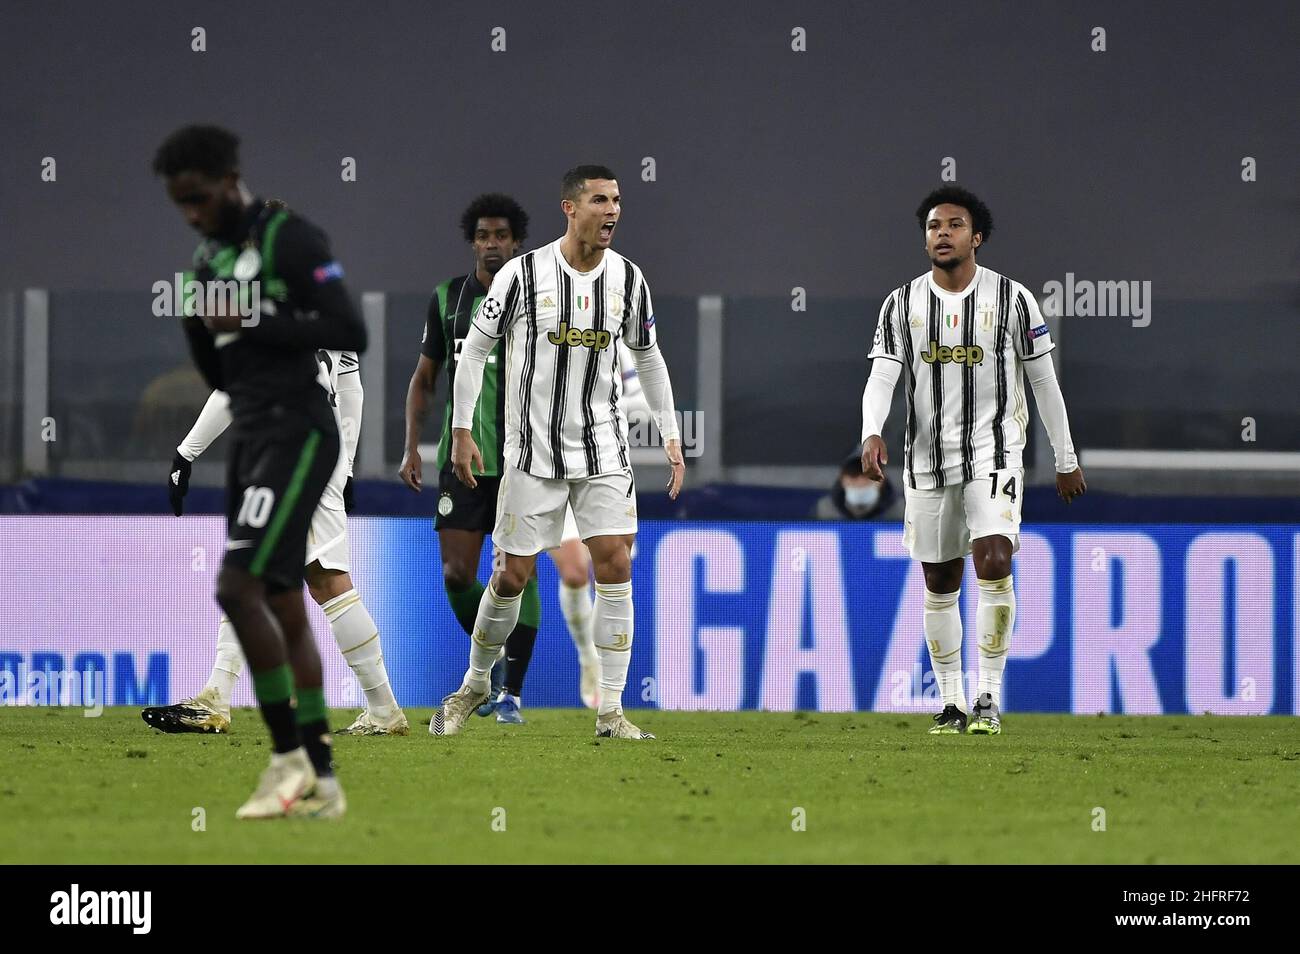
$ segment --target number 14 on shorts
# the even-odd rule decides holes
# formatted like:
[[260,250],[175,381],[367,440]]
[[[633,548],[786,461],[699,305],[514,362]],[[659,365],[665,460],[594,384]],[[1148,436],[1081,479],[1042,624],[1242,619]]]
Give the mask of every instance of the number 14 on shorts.
[[1018,470],[1008,470],[1006,471],[994,471],[989,475],[990,485],[990,499],[996,499],[1000,494],[1007,497],[1011,503],[1016,503],[1018,494],[1017,483]]

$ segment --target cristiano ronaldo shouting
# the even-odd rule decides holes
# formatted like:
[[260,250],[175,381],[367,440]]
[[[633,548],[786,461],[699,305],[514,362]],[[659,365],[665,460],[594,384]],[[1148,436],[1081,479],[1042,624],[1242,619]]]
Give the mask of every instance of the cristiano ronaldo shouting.
[[[1068,503],[1087,489],[1070,437],[1065,406],[1050,356],[1054,344],[1033,295],[1021,284],[976,263],[976,254],[992,233],[992,217],[983,201],[955,185],[931,192],[916,210],[932,269],[891,292],[882,306],[870,354],[873,364],[863,397],[863,472],[879,480],[888,455],[881,435],[897,380],[906,375],[907,413],[904,444],[905,546],[923,566],[925,582],[924,633],[943,704],[931,734],[999,734],[1002,678],[1017,606],[1011,575],[1012,555],[1018,548],[1024,470],[1021,458],[1029,424],[1022,377],[1028,377],[1055,453],[1058,495]],[[967,715],[964,696],[960,587],[966,555],[972,553],[980,590],[976,617],[980,665],[978,693]]]
[[685,470],[668,372],[658,348],[651,296],[640,268],[609,248],[622,211],[615,173],[603,166],[583,165],[566,172],[560,194],[568,228],[560,239],[508,261],[497,273],[463,343],[454,392],[452,464],[456,477],[472,488],[484,464],[471,430],[487,357],[503,336],[506,367],[504,470],[500,483],[493,540],[499,554],[491,581],[481,598],[472,634],[469,666],[460,689],[445,698],[431,725],[435,735],[459,733],[470,713],[488,698],[490,670],[519,616],[521,596],[539,551],[560,545],[568,505],[594,562],[596,597],[592,628],[600,669],[600,698],[596,721],[597,738],[654,739],[623,717],[622,704],[634,631],[630,553],[637,529],[635,489],[630,465],[618,343],[622,341],[633,355],[646,401],[657,420],[671,467],[669,496],[677,497]]

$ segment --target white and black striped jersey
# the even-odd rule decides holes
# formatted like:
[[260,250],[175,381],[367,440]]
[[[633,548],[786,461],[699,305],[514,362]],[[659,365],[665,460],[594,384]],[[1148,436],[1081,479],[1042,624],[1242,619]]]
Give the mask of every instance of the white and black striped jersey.
[[318,350],[317,357],[320,368],[317,378],[330,397],[331,404],[337,406],[336,398],[339,375],[359,372],[359,362],[357,353],[353,351]]
[[629,467],[626,412],[623,407],[620,341],[633,351],[649,349],[657,342],[653,305],[647,284],[638,266],[612,250],[605,250],[601,263],[589,273],[578,273],[566,262],[557,241],[508,261],[497,274],[474,320],[479,330],[493,338],[505,337],[506,382],[505,462],[540,478],[573,479],[624,471]]
[[971,283],[963,292],[952,294],[937,286],[928,271],[892,292],[882,306],[869,357],[897,360],[903,365],[907,403],[904,456],[904,478],[913,489],[931,489],[969,481],[993,469],[1020,468],[1029,424],[1021,363],[1047,355],[1054,346],[1036,300],[1024,286],[980,265]]

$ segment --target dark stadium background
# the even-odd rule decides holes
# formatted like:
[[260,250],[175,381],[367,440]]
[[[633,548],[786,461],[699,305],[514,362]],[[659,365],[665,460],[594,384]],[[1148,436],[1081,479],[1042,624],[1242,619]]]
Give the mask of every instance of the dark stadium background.
[[[427,295],[435,282],[469,265],[455,220],[475,192],[508,190],[532,212],[532,243],[559,235],[558,176],[577,161],[605,161],[619,171],[626,207],[617,245],[649,275],[680,405],[721,416],[695,478],[822,489],[856,439],[866,351],[882,295],[926,267],[913,214],[918,198],[938,183],[942,158],[956,159],[958,182],[981,193],[996,214],[996,232],[979,260],[1039,290],[1047,280],[1151,280],[1153,323],[1138,329],[1122,318],[1065,319],[1057,359],[1078,448],[1126,449],[1292,451],[1300,431],[1294,392],[1297,238],[1297,115],[1283,104],[1296,87],[1294,4],[1274,2],[1196,10],[1172,3],[1079,5],[713,4],[325,4],[296,8],[253,4],[6,4],[0,34],[0,222],[0,475],[11,481],[30,475],[22,456],[22,320],[25,288],[49,290],[49,410],[60,428],[45,465],[51,477],[150,480],[200,405],[179,331],[148,314],[149,286],[184,266],[195,241],[148,171],[152,150],[170,129],[195,119],[226,124],[241,134],[247,179],[258,193],[281,197],[328,230],[354,290],[387,293],[382,453],[363,447],[364,476],[388,480],[401,450],[401,404]],[[1127,466],[1089,471],[1095,491],[1273,497],[1296,492],[1295,470],[1142,472]],[[696,304],[702,295],[723,296],[720,395],[700,396]],[[207,53],[190,51],[192,27],[207,29]],[[57,159],[57,183],[40,181],[42,157]],[[1241,182],[1242,157],[1255,157],[1259,181]],[[341,158],[356,158],[357,182],[340,181]],[[792,28],[807,30],[807,53],[791,51]],[[806,289],[807,312],[789,310],[794,287]],[[1257,441],[1242,444],[1242,418],[1256,419]],[[387,511],[404,503],[374,493],[362,498]],[[507,52],[491,52],[492,29],[505,28]],[[1091,50],[1093,27],[1105,27],[1107,51]],[[654,157],[657,181],[641,181],[643,158]],[[214,464],[198,469],[200,483],[220,481]],[[1040,448],[1035,477],[1051,479]],[[379,404],[372,372],[367,411]]]

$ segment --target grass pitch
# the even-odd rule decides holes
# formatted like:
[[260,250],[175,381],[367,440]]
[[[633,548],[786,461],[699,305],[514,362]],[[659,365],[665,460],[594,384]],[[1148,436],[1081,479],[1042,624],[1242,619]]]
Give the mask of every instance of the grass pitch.
[[[135,709],[111,709],[91,720],[78,709],[8,708],[0,711],[0,862],[91,863],[391,863],[542,862],[1297,863],[1300,843],[1292,836],[1300,793],[1300,722],[1293,718],[1157,717],[1008,715],[1002,737],[928,736],[929,717],[880,714],[631,712],[634,721],[660,736],[654,743],[594,741],[592,714],[578,710],[526,710],[527,726],[508,727],[475,717],[462,736],[435,740],[426,733],[429,710],[407,709],[413,733],[407,738],[337,738],[335,751],[350,808],[344,821],[236,822],[233,812],[253,788],[270,752],[266,733],[255,710],[236,710],[230,736],[164,735],[147,728]],[[345,725],[350,714],[334,711],[332,724]]]

